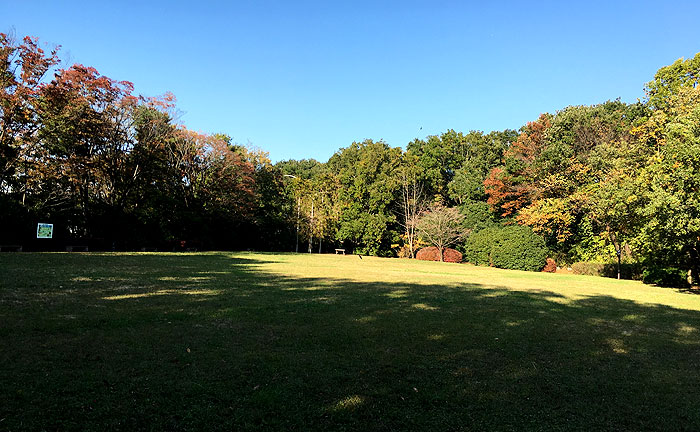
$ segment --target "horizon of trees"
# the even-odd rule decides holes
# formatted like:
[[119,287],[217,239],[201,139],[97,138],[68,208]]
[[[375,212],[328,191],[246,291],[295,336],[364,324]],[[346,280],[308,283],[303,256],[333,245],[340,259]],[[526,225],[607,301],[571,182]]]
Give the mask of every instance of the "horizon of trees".
[[281,161],[272,165],[265,151],[238,145],[225,135],[196,133],[178,123],[176,101],[172,94],[155,97],[134,94],[133,84],[100,75],[94,68],[76,64],[62,69],[57,49],[45,52],[34,37],[19,41],[0,33],[0,244],[22,243],[29,249],[46,247],[34,239],[37,221],[54,223],[56,244],[87,244],[104,250],[137,250],[141,248],[243,249],[320,252],[340,247],[362,254],[412,257],[425,242],[417,228],[432,208],[455,209],[465,233],[520,224],[542,238],[552,257],[562,265],[582,261],[633,263],[691,270],[696,280],[700,271],[700,55],[662,67],[645,87],[646,99],[630,105],[614,99],[592,106],[568,106],[554,113],[545,113],[517,130],[463,133],[451,130],[407,143],[405,150],[371,138],[340,149],[324,163],[311,159]]

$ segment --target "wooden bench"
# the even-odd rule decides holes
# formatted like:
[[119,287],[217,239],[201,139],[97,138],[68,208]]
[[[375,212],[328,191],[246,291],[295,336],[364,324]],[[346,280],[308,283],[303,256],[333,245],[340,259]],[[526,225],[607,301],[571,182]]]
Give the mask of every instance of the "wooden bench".
[[87,252],[89,251],[88,246],[84,245],[67,245],[65,248],[66,252]]
[[345,255],[345,249],[335,249],[335,254],[343,253],[341,254]]
[[22,252],[22,245],[0,245],[0,252]]

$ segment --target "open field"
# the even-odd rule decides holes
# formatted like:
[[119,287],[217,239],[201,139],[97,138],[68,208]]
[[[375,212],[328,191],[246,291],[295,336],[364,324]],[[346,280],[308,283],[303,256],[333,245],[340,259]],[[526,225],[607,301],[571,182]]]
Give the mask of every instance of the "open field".
[[453,264],[351,256],[241,253],[168,254],[11,254],[0,254],[0,430],[670,430],[700,430],[700,296],[638,283],[582,276],[526,273]]

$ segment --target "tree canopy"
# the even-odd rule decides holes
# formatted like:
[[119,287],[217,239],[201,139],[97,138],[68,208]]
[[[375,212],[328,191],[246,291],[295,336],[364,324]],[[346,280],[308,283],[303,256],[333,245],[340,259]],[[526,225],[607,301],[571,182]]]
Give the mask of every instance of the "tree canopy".
[[170,93],[157,97],[135,94],[133,83],[104,76],[92,67],[78,64],[62,66],[58,47],[44,50],[36,38],[18,40],[0,33],[0,242],[37,244],[32,237],[37,222],[51,221],[56,226],[56,244],[83,241],[102,249],[191,248],[297,250],[299,242],[308,245],[300,250],[323,251],[339,246],[359,253],[386,256],[413,255],[420,246],[435,242],[418,220],[444,213],[459,225],[455,230],[476,232],[520,225],[528,227],[526,239],[537,235],[557,262],[591,261],[661,265],[691,270],[696,278],[700,275],[700,97],[700,54],[660,68],[645,88],[645,100],[629,104],[614,99],[590,106],[569,106],[533,119],[518,130],[458,132],[452,129],[406,143],[405,150],[371,138],[340,149],[326,162],[309,159],[271,162],[265,150],[239,144],[225,134],[194,132],[178,122],[176,98]]

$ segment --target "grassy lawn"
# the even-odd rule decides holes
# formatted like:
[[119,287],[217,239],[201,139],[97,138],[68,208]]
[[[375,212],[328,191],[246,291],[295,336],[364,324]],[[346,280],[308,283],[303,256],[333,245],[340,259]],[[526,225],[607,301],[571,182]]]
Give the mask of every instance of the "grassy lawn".
[[166,254],[44,254],[0,253],[0,430],[358,430],[700,430],[700,296],[638,283],[582,276],[526,273],[452,264],[352,256],[239,253]]

